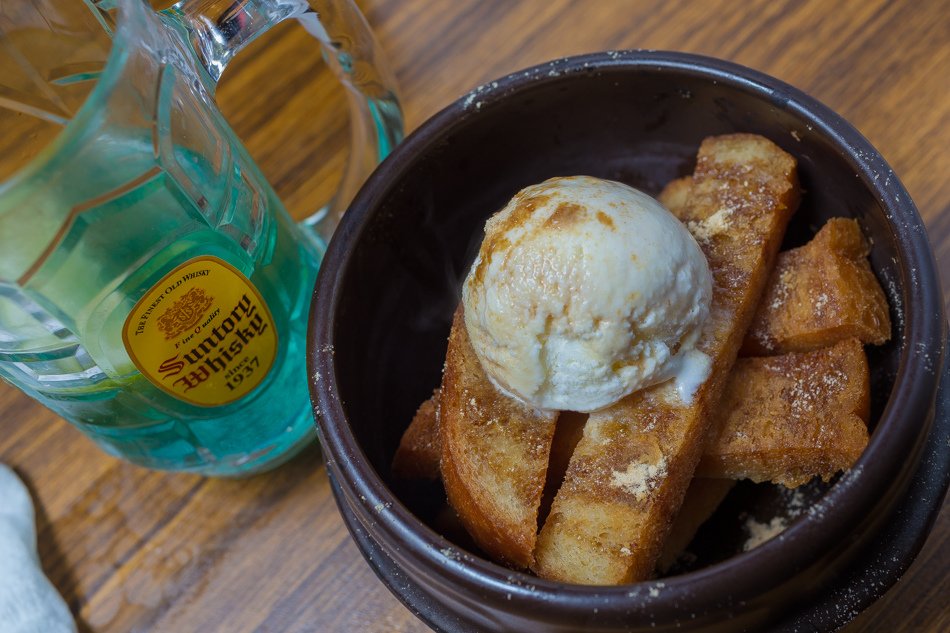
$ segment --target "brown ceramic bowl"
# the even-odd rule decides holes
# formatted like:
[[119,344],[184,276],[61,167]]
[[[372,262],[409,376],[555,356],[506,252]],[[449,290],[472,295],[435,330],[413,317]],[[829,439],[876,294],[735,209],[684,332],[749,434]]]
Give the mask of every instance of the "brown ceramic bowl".
[[[950,472],[947,372],[944,362],[946,320],[932,254],[914,203],[882,157],[853,127],[815,100],[774,79],[734,64],[685,54],[631,51],[569,58],[517,73],[476,89],[423,124],[376,171],[358,195],[331,243],[315,291],[309,343],[312,392],[329,470],[340,509],[364,555],[390,590],[433,628],[449,631],[829,630],[841,626],[893,584],[917,553],[941,504]],[[669,179],[689,173],[702,137],[738,131],[764,134],[798,158],[805,197],[788,234],[786,246],[800,244],[830,216],[856,217],[873,244],[871,262],[889,297],[895,331],[889,345],[872,349],[872,441],[857,465],[831,486],[807,488],[813,504],[780,535],[748,553],[741,550],[741,521],[746,515],[766,520],[782,503],[775,488],[741,484],[692,543],[698,560],[675,576],[616,588],[566,585],[511,571],[446,539],[430,527],[440,494],[396,494],[388,468],[400,436],[416,408],[439,382],[452,310],[487,217],[522,187],[558,175],[586,174],[622,181],[655,194]]]

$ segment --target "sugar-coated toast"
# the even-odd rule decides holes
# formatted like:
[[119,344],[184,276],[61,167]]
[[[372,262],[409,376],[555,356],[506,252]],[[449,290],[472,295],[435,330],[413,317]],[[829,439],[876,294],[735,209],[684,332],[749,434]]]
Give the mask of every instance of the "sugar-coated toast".
[[441,444],[441,470],[448,500],[475,541],[490,556],[517,567],[526,568],[532,565],[537,532],[537,518],[543,492],[557,413],[536,410],[498,392],[486,376],[471,346],[460,306],[456,313],[450,334],[442,384],[438,419]]
[[431,397],[421,404],[409,426],[403,434],[393,459],[392,472],[400,479],[408,480],[421,479],[437,480],[441,477],[440,464],[441,444],[439,434],[438,409],[440,405],[440,389],[435,389]]
[[440,395],[440,390],[436,389],[431,397],[422,403],[404,432],[393,458],[391,470],[394,477],[401,480],[414,480],[425,479],[434,480],[440,478],[441,442],[439,435],[438,411]]
[[801,247],[781,253],[740,354],[754,356],[818,349],[852,337],[869,344],[882,344],[890,338],[891,326],[887,301],[883,291],[868,262],[869,247],[856,221],[852,219],[832,218],[826,223],[810,242]]
[[658,201],[662,204],[674,215],[681,219],[687,205],[692,183],[692,176],[685,176],[670,181],[657,196]]
[[591,414],[537,542],[534,570],[540,577],[583,584],[620,584],[650,577],[701,454],[712,408],[716,405],[773,264],[789,218],[797,206],[799,197],[794,159],[765,138],[742,134],[708,138],[702,143],[683,218],[706,255],[714,280],[711,316],[704,327],[698,348],[711,358],[711,372],[688,403],[680,399],[670,382],[637,392],[608,408]]
[[851,467],[866,447],[868,440],[866,424],[869,412],[869,369],[861,341],[851,338],[831,347],[814,351],[759,358],[743,358],[736,362],[714,418],[706,447],[696,472],[698,476],[732,478],[739,476],[758,481],[771,481],[795,488],[816,476],[827,478],[839,471]]

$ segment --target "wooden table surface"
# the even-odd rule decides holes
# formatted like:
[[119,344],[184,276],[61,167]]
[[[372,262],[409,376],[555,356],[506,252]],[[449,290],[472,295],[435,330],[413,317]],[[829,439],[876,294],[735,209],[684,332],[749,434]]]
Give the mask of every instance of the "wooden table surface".
[[[427,630],[377,580],[352,543],[338,515],[315,447],[276,472],[245,480],[207,480],[196,476],[149,472],[107,457],[62,420],[9,387],[0,386],[0,457],[27,481],[37,501],[41,560],[48,576],[67,600],[84,631],[420,631]],[[880,150],[906,185],[926,221],[942,274],[945,300],[950,294],[950,114],[950,5],[944,0],[907,1],[859,0],[843,2],[777,0],[689,2],[685,0],[364,0],[359,3],[383,44],[400,83],[409,129],[478,84],[520,68],[565,55],[619,48],[675,49],[721,57],[762,70],[812,94],[851,121]],[[333,186],[346,139],[345,104],[310,38],[295,24],[283,25],[254,44],[227,72],[220,91],[220,105],[295,216],[304,217]],[[950,514],[945,507],[926,546],[903,579],[848,631],[950,631]]]

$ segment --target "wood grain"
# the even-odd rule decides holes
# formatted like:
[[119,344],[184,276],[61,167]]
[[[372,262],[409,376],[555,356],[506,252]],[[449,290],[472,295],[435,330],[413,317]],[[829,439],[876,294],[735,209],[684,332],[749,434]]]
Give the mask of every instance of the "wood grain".
[[[337,514],[315,448],[275,472],[245,480],[227,481],[145,471],[108,457],[60,419],[11,388],[0,386],[0,457],[24,477],[38,502],[39,541],[43,566],[87,631],[425,631],[425,627],[392,597],[361,558]],[[688,0],[361,0],[360,4],[385,48],[399,80],[410,129],[479,83],[529,65],[571,54],[621,48],[673,49],[713,55],[754,67],[804,89],[855,124],[890,162],[921,210],[937,255],[946,300],[950,299],[950,104],[946,79],[950,74],[950,12],[944,0],[889,2],[879,0],[836,2]],[[254,44],[227,72],[219,93],[220,105],[295,217],[304,217],[331,193],[346,153],[346,106],[311,39],[296,25],[283,25]],[[950,514],[945,507],[925,548],[906,576],[848,631],[950,631]]]

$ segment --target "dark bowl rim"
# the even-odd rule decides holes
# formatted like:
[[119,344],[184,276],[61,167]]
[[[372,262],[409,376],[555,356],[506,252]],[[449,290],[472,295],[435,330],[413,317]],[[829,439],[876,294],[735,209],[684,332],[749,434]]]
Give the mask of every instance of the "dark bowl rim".
[[[330,244],[316,284],[308,338],[308,362],[311,374],[321,378],[311,381],[311,394],[329,467],[338,472],[341,487],[352,502],[368,511],[385,507],[385,521],[377,521],[377,530],[399,542],[402,557],[416,558],[424,567],[450,581],[463,582],[512,600],[524,598],[564,612],[599,604],[604,608],[650,607],[657,615],[681,613],[683,597],[691,598],[698,609],[713,608],[722,598],[722,579],[728,576],[733,599],[757,595],[820,559],[881,501],[880,490],[887,490],[917,464],[915,458],[933,419],[927,413],[933,402],[943,360],[943,306],[933,257],[922,220],[910,196],[881,155],[853,126],[815,99],[781,81],[732,62],[681,52],[633,50],[596,53],[560,59],[513,73],[472,90],[423,123],[376,169],[356,196]],[[814,509],[793,522],[782,534],[759,547],[697,571],[655,581],[610,587],[563,584],[513,571],[461,549],[423,524],[394,496],[367,459],[348,425],[338,394],[334,364],[334,317],[339,305],[338,287],[371,213],[414,160],[445,137],[512,95],[580,73],[613,73],[617,72],[664,73],[698,76],[768,100],[811,125],[832,142],[880,202],[897,243],[902,292],[897,310],[906,328],[893,389],[867,449],[853,469],[844,474]],[[459,564],[446,566],[446,552],[451,552]]]

